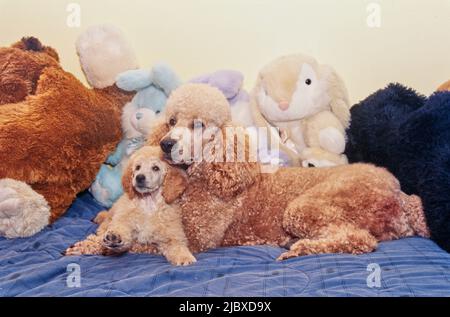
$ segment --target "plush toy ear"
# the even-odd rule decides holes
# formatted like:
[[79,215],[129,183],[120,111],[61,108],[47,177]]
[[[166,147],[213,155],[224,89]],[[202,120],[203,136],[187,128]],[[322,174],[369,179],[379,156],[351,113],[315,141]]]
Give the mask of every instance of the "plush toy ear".
[[242,73],[232,70],[220,70],[211,74],[200,76],[191,80],[190,82],[197,83],[206,83],[212,86],[217,88],[224,94],[227,99],[230,99],[236,96],[242,88],[243,80],[244,79]]
[[438,89],[438,91],[448,91],[446,90],[450,91],[450,80],[441,85]]
[[350,112],[349,110],[351,106],[350,103],[347,90],[344,82],[341,78],[335,71],[333,68],[327,65],[322,65],[320,70],[321,74],[327,74],[329,87],[328,91],[331,99],[330,106],[332,111],[336,116],[345,128],[347,128],[349,124],[350,118]]
[[130,70],[120,73],[116,78],[116,86],[126,91],[138,91],[147,87],[152,84],[153,78],[152,80],[152,75],[150,71],[141,69],[135,70]]
[[16,103],[25,100],[28,94],[28,88],[24,80],[18,76],[11,74],[5,74],[0,77],[0,104],[12,103]]
[[181,81],[173,70],[167,65],[161,63],[154,66],[151,72],[152,74],[153,84],[157,86],[163,90],[167,97],[170,95],[172,91],[179,87],[181,85]]
[[97,25],[89,28],[79,36],[76,42],[76,48],[82,68],[87,80],[92,87],[100,89],[114,85],[117,75],[127,70],[138,68],[137,60],[133,50],[126,40],[122,32],[114,26],[108,25]]
[[187,182],[187,177],[184,171],[178,168],[169,165],[167,171],[163,184],[162,196],[163,196],[167,204],[171,204],[172,203],[183,194],[187,186],[188,180]]

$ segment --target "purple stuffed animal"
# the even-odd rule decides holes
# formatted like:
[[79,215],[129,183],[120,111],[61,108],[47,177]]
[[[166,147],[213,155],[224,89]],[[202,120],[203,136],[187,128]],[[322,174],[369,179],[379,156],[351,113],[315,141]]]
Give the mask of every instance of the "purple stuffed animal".
[[211,73],[202,75],[190,80],[190,82],[208,84],[221,90],[227,99],[231,107],[231,112],[233,121],[246,127],[249,127],[254,125],[252,116],[249,105],[249,94],[242,88],[244,76],[240,72],[232,70],[221,70]]

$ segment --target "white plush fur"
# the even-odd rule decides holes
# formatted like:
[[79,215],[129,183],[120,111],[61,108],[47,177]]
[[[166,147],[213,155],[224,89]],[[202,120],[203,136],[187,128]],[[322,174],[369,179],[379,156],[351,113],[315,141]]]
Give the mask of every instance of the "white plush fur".
[[101,89],[113,85],[118,74],[127,70],[138,68],[137,60],[133,50],[128,43],[120,30],[112,26],[106,25],[89,27],[77,40],[76,45],[76,49],[79,56],[82,67],[89,84],[93,87]]
[[43,196],[37,193],[28,185],[22,182],[6,178],[0,180],[0,235],[9,238],[27,237],[33,235],[43,229],[49,222],[50,212],[50,208]]

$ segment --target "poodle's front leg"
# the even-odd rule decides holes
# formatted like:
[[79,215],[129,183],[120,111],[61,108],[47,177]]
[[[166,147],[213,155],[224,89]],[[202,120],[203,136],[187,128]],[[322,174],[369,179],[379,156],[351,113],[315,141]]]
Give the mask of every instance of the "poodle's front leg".
[[317,238],[301,239],[292,245],[289,251],[285,252],[279,256],[277,260],[283,260],[294,257],[305,255],[329,253],[342,253],[359,254],[371,252],[377,248],[377,239],[366,230],[357,228],[350,224],[345,224],[335,225],[331,224],[321,229],[320,234]]
[[174,242],[162,245],[159,248],[161,252],[172,265],[180,266],[184,266],[192,264],[196,262],[196,259],[185,244]]

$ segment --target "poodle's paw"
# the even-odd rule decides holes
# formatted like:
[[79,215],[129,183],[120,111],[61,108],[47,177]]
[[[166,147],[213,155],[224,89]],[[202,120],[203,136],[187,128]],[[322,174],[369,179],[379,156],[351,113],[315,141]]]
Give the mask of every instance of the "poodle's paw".
[[280,256],[275,260],[280,261],[286,260],[291,258],[296,257],[303,255],[302,253],[297,250],[292,250],[285,252],[280,255]]
[[187,254],[180,254],[172,257],[169,261],[172,265],[179,266],[185,266],[190,265],[196,262],[197,261],[195,257],[190,253],[185,253]]
[[197,261],[196,259],[188,249],[184,247],[177,247],[165,253],[165,255],[167,259],[172,265],[179,266],[186,266],[194,263]]
[[123,235],[117,232],[112,230],[109,230],[104,234],[103,239],[103,246],[112,251],[117,252],[124,252],[128,250],[132,242]]
[[96,255],[103,254],[103,249],[102,244],[98,240],[97,236],[93,235],[90,235],[86,240],[75,243],[75,244],[67,249],[64,253],[65,256],[90,255]]

